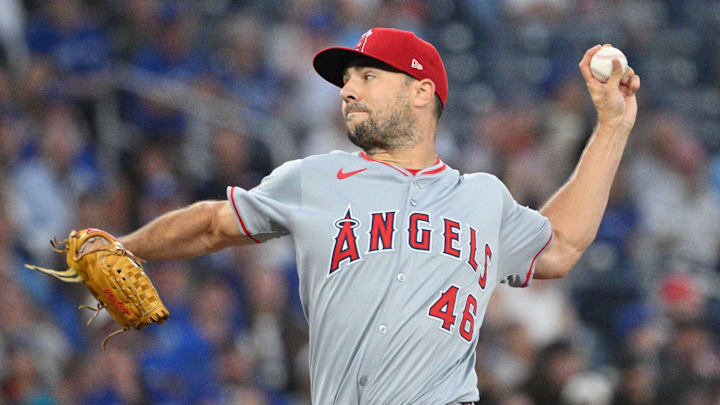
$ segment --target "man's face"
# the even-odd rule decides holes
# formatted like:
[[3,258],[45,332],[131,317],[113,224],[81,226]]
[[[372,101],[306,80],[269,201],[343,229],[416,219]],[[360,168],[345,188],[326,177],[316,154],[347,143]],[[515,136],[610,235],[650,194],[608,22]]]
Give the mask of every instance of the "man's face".
[[395,150],[409,147],[417,143],[417,137],[415,133],[416,121],[410,105],[410,82],[406,74],[386,70],[366,61],[361,60],[351,62],[345,70],[343,78],[344,85],[341,91],[343,115],[346,123],[348,136],[351,142],[367,151],[388,150]]

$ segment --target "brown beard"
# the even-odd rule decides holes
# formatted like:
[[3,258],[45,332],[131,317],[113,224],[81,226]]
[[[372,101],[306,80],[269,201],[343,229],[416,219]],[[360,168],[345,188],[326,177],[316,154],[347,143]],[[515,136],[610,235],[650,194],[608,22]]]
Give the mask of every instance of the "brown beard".
[[413,146],[418,142],[418,138],[416,134],[416,120],[411,111],[409,101],[398,97],[391,105],[396,106],[390,113],[388,118],[384,120],[379,119],[372,113],[362,122],[358,124],[352,129],[348,128],[347,134],[350,141],[367,152],[371,152],[380,150],[385,151],[404,149]]

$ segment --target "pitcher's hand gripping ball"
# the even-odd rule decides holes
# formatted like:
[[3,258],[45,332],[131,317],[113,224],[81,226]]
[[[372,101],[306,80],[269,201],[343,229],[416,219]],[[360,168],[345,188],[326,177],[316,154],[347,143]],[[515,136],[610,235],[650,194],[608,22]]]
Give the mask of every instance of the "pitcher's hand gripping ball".
[[591,59],[590,64],[590,69],[593,76],[599,81],[604,83],[608,81],[612,72],[612,59],[618,58],[622,66],[624,76],[628,68],[628,64],[626,56],[618,49],[611,46],[605,46],[595,53]]
[[[132,328],[141,329],[152,323],[162,324],[169,316],[169,312],[162,302],[157,291],[143,269],[140,259],[127,250],[118,240],[105,231],[94,229],[86,229],[79,231],[72,231],[67,240],[59,241],[55,237],[51,243],[53,250],[59,253],[65,253],[69,268],[63,271],[44,268],[25,264],[27,268],[49,274],[65,282],[83,282],[98,301],[97,307],[82,305],[78,307],[96,311],[95,315],[88,321],[88,326],[104,307],[123,328],[105,337],[102,343],[103,351],[109,338]],[[105,243],[103,247],[87,252],[83,251],[89,243],[97,238]]]

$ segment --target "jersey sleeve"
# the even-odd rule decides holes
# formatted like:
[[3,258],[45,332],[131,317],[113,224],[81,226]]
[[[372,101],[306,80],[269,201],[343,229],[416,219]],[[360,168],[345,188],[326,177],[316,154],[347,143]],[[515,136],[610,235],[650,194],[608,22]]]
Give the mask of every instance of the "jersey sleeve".
[[233,209],[237,223],[245,235],[257,243],[290,234],[292,227],[293,212],[299,208],[301,199],[301,160],[295,160],[286,163],[278,167],[269,175],[264,178],[258,186],[248,191],[241,188],[231,186],[227,187],[227,198]]
[[537,211],[521,205],[515,201],[506,187],[501,183],[503,198],[502,220],[500,224],[498,282],[507,283],[513,287],[528,287],[533,277],[538,257],[547,247],[552,239],[552,228],[549,220]]

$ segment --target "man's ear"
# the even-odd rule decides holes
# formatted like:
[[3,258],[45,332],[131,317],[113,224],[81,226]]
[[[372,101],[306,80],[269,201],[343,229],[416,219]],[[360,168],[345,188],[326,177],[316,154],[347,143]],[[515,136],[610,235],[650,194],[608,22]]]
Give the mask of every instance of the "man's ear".
[[415,83],[414,100],[413,100],[415,107],[423,108],[429,106],[433,103],[436,89],[433,80],[427,79],[420,80]]

